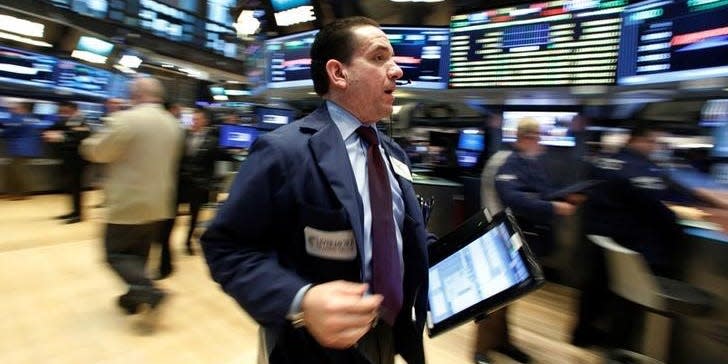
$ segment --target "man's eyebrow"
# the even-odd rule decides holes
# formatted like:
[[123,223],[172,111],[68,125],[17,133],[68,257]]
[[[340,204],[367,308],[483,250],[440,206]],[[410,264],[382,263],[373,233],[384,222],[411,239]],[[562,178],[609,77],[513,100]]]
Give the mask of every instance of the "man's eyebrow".
[[389,52],[393,54],[393,50],[390,51],[391,48],[381,44],[379,44],[374,47],[374,48],[369,50],[369,52],[373,52],[384,51]]

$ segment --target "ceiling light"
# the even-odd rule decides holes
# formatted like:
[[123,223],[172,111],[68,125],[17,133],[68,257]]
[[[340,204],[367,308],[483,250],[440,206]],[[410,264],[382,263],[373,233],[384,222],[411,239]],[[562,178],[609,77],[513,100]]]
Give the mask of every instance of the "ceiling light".
[[255,17],[255,11],[251,10],[243,10],[238,17],[236,21],[233,25],[236,30],[238,37],[242,37],[252,35],[257,33],[260,29],[261,22]]
[[7,15],[0,15],[0,29],[14,33],[34,37],[43,37],[44,31],[44,25],[40,23],[30,21]]
[[71,55],[72,57],[76,58],[92,63],[102,64],[106,63],[107,57],[94,53],[87,51],[78,50],[74,50]]
[[137,68],[141,65],[142,61],[142,59],[136,56],[126,54],[121,57],[118,62],[121,65],[130,68]]
[[51,47],[53,46],[49,43],[17,35],[3,32],[0,32],[0,38],[6,39],[14,41],[33,45],[43,47]]

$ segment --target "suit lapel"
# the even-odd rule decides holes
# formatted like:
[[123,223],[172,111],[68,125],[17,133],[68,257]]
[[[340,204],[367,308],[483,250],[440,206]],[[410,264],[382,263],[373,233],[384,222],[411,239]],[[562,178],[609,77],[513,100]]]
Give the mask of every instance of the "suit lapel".
[[[363,230],[362,202],[357,190],[357,185],[341,134],[336,126],[330,118],[325,108],[320,108],[302,123],[301,127],[317,130],[310,138],[309,144],[318,166],[324,174],[336,196],[344,207],[351,223],[359,252],[364,252],[363,243],[364,239]],[[361,259],[363,264],[363,254],[359,254]]]

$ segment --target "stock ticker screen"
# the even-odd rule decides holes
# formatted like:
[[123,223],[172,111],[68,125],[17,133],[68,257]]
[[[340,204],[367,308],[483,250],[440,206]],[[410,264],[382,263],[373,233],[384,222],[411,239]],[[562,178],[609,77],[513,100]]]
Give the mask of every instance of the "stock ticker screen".
[[450,61],[449,88],[484,87],[521,87],[613,84],[615,79],[620,31],[621,14],[627,0],[558,0],[484,11],[465,15],[456,15],[451,18]]
[[621,85],[634,85],[700,79],[705,79],[713,77],[728,76],[728,0],[649,0],[627,6],[623,14],[617,83]]
[[[412,84],[397,87],[407,88],[446,89],[448,70],[447,61],[449,33],[448,28],[418,27],[386,27],[382,27],[391,44],[395,55],[394,60],[404,70],[402,79],[412,81]],[[267,83],[269,88],[277,88],[297,86],[312,86],[310,70],[311,61],[310,56],[310,49],[318,30],[300,33],[266,40],[267,64]]]

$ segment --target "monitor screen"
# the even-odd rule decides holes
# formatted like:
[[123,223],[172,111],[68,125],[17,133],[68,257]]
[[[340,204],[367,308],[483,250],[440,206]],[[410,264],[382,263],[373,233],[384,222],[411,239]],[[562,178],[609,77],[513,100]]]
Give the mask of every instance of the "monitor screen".
[[312,86],[310,67],[311,62],[310,55],[310,51],[311,45],[318,30],[310,31],[266,40],[265,45],[266,49],[267,67],[267,86],[270,88],[278,88],[300,86]]
[[85,51],[103,56],[109,56],[113,48],[113,43],[107,42],[103,40],[93,37],[89,36],[81,36],[77,42],[76,49],[81,51]]
[[112,73],[105,70],[65,60],[60,60],[57,65],[55,74],[57,87],[64,90],[99,97],[109,97],[109,87],[112,81]]
[[89,16],[101,19],[105,18],[107,14],[109,5],[107,0],[71,0],[71,10],[79,13],[83,15]]
[[289,123],[293,121],[296,115],[295,110],[278,108],[259,106],[255,108],[255,112],[257,119],[257,126],[264,129],[273,129]]
[[271,4],[275,12],[279,12],[292,9],[303,6],[311,5],[311,0],[271,0]]
[[46,102],[38,102],[34,104],[33,111],[33,115],[56,115],[58,112],[58,106],[56,103]]
[[627,6],[622,16],[622,38],[620,44],[617,80],[620,85],[633,85],[712,78],[728,75],[728,2],[721,1],[653,0],[649,0]]
[[410,80],[410,84],[397,87],[410,88],[439,89],[447,88],[449,40],[449,30],[445,28],[382,27],[392,45],[395,56],[395,61],[403,71],[402,80]]
[[47,87],[53,85],[53,76],[57,61],[56,58],[34,53],[0,46],[0,81],[5,82],[34,86]]
[[451,17],[450,64],[449,88],[514,86],[518,87],[614,84],[620,32],[620,17],[625,1],[595,0],[591,1],[561,1],[533,3]]
[[257,138],[259,134],[258,130],[250,126],[246,126],[227,124],[221,124],[220,129],[219,146],[222,148],[231,148],[248,149]]
[[510,231],[505,222],[501,222],[488,229],[484,234],[473,237],[467,244],[429,267],[429,285],[428,300],[429,306],[428,327],[432,333],[432,328],[443,321],[456,318],[465,311],[472,310],[481,303],[492,310],[494,305],[486,305],[500,293],[518,286],[530,278],[529,268],[520,251],[523,243],[517,234]]
[[519,121],[525,118],[532,118],[539,122],[540,128],[540,144],[552,146],[566,146],[570,147],[575,145],[575,140],[569,131],[572,119],[578,114],[577,112],[557,111],[503,111],[503,136],[502,140],[505,142],[515,142],[517,129]]
[[464,129],[459,131],[458,144],[457,148],[459,149],[472,151],[481,152],[485,150],[485,135],[480,131],[476,129]]

